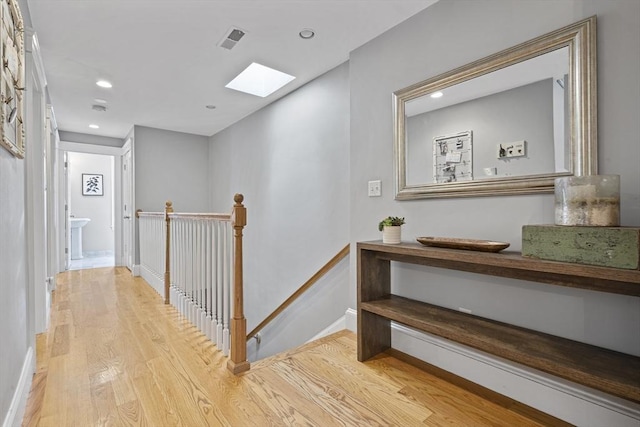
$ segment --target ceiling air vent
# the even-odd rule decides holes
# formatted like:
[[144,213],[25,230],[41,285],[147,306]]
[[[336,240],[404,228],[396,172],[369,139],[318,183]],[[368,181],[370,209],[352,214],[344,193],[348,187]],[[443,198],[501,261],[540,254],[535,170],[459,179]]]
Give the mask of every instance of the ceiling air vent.
[[231,27],[225,34],[225,35],[222,39],[218,44],[218,46],[226,49],[230,50],[243,38],[246,33],[245,31],[240,29],[236,27]]
[[92,104],[92,109],[99,112],[105,112],[107,109],[108,108],[104,105],[94,104],[93,106]]

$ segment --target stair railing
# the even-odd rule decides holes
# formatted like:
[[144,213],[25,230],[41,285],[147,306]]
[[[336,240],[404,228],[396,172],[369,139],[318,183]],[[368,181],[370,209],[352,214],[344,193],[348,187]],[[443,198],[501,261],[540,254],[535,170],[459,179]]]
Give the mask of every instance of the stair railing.
[[136,213],[139,219],[141,276],[159,293],[164,296],[165,305],[171,303],[188,320],[204,333],[228,357],[227,368],[236,375],[251,368],[246,356],[246,321],[243,310],[243,263],[242,238],[247,216],[242,194],[235,194],[232,214],[175,213],[171,202],[167,201],[164,213],[144,212]]
[[348,244],[343,248],[323,266],[308,280],[288,298],[250,332],[246,337],[246,341],[248,341],[252,338],[257,336],[259,332],[263,329],[272,321],[307,291],[343,259],[350,253],[350,245]]

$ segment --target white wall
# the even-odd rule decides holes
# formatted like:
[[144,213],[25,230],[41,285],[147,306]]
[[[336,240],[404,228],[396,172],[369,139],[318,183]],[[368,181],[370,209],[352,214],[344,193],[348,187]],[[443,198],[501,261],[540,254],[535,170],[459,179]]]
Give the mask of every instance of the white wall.
[[[77,218],[88,218],[92,220],[82,229],[83,247],[83,252],[114,251],[114,162],[113,156],[94,154],[70,152],[68,156],[70,194],[69,213]],[[103,196],[86,196],[82,194],[82,174],[103,174]]]
[[[243,193],[248,211],[248,224],[244,231],[245,241],[245,313],[250,331],[348,243],[349,189],[348,114],[348,64],[343,64],[298,90],[219,133],[211,138],[211,168],[212,210],[227,213],[231,207],[234,193]],[[330,309],[302,322],[298,319],[292,326],[296,330],[283,335],[288,340],[281,348],[303,343],[345,313],[348,294],[346,276],[336,288],[328,281],[315,285],[329,292],[328,301],[334,303]],[[265,355],[270,339],[263,336],[261,358]],[[304,304],[313,305],[315,300],[309,298]]]
[[[516,250],[521,249],[521,227],[526,224],[553,224],[553,194],[540,195],[394,201],[393,193],[392,106],[389,95],[394,91],[593,15],[598,14],[598,35],[599,173],[621,175],[622,225],[640,226],[640,145],[637,138],[640,133],[640,48],[640,2],[621,0],[562,0],[553,2],[533,1],[487,0],[482,1],[442,0],[352,53],[350,60],[351,74],[351,242],[380,239],[376,226],[380,219],[389,215],[407,217],[403,237],[409,241],[418,236],[447,236],[507,241]],[[450,308],[464,307],[479,315],[640,356],[640,298],[573,289],[418,266],[393,265],[394,292]],[[366,192],[366,182],[375,178],[382,179],[383,198],[368,198]],[[351,308],[356,306],[356,258],[352,248],[351,289]]]
[[65,131],[61,130],[59,133],[60,139],[64,141],[71,142],[87,144],[98,145],[116,147],[122,147],[127,138],[123,139],[81,133]]

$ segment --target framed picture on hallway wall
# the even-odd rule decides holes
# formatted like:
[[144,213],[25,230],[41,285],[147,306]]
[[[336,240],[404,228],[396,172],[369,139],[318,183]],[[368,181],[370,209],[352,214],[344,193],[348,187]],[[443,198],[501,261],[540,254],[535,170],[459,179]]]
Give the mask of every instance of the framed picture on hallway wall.
[[82,174],[82,192],[83,196],[103,196],[103,174]]
[[25,140],[23,120],[24,107],[23,102],[23,92],[25,84],[24,57],[24,29],[22,17],[16,0],[0,0],[0,123],[0,144],[18,158],[25,158]]

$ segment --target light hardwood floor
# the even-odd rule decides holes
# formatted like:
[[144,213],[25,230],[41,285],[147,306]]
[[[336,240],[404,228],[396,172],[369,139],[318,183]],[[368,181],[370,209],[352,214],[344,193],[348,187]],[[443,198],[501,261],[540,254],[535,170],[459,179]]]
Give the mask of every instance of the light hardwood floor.
[[241,376],[233,376],[225,368],[226,360],[212,344],[170,306],[165,306],[160,297],[140,278],[133,278],[125,268],[101,268],[68,272],[58,276],[49,332],[37,337],[37,367],[23,425],[28,426],[179,426],[282,426],[286,425],[325,426],[532,426],[566,425],[559,421],[509,400],[491,395],[483,397],[408,364],[385,353],[365,363],[357,362],[355,334],[344,331],[252,365],[252,370]]

